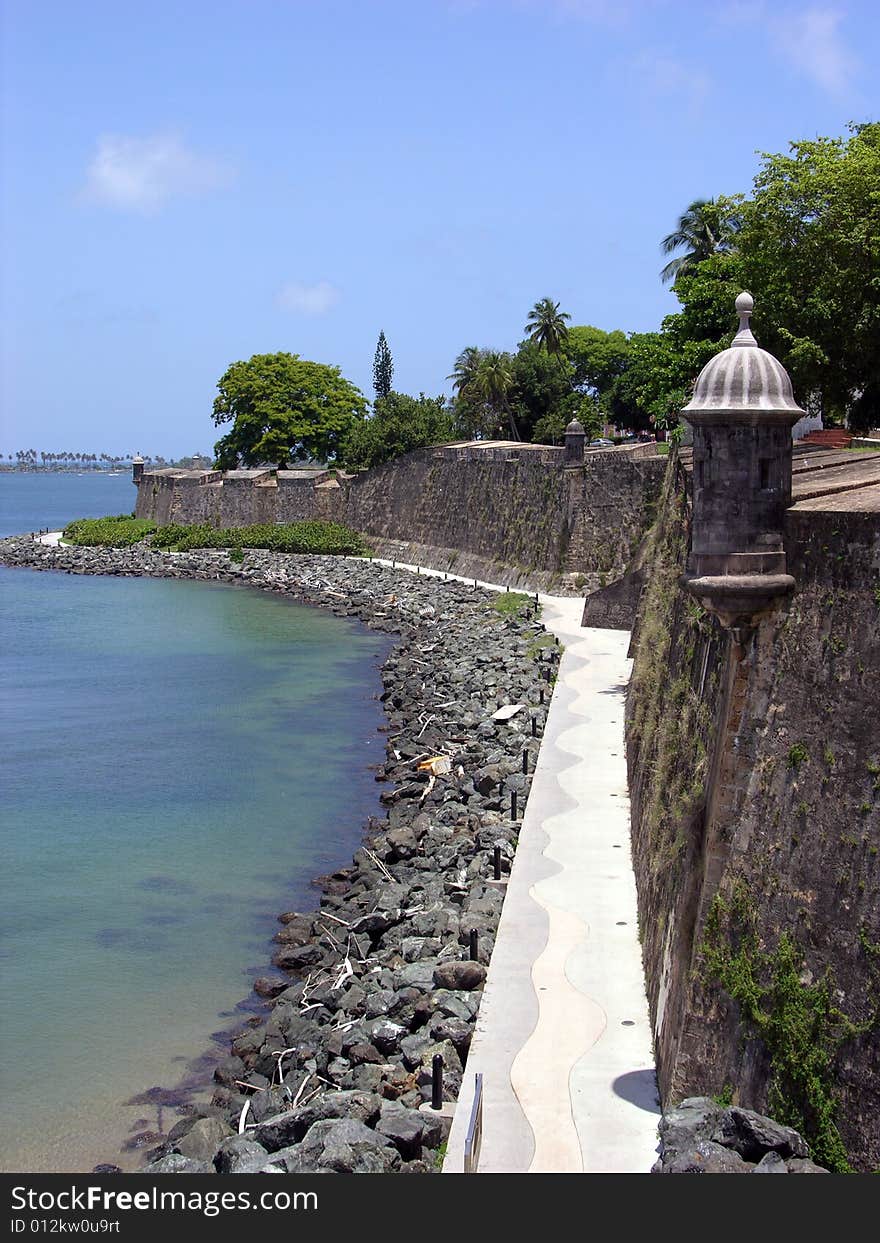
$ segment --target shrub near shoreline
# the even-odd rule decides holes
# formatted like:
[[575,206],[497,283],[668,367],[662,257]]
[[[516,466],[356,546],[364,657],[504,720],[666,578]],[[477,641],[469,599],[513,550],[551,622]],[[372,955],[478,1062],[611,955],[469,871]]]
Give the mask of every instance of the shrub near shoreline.
[[152,535],[157,529],[157,524],[151,521],[137,518],[129,514],[101,518],[76,520],[65,526],[62,536],[64,540],[77,545],[95,547],[129,547]]
[[153,522],[136,519],[127,514],[115,517],[76,520],[64,528],[63,539],[80,546],[127,547],[149,537],[154,548],[169,551],[189,551],[197,549],[239,550],[246,548],[265,549],[275,552],[324,555],[366,555],[370,551],[360,536],[341,524],[311,520],[285,524],[262,524],[230,528],[218,528],[205,524],[172,524],[159,527]]

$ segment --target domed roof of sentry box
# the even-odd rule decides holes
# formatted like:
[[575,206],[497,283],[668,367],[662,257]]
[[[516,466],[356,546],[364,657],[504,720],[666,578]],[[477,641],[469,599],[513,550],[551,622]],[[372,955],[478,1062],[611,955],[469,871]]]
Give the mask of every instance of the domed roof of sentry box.
[[736,299],[735,306],[740,320],[739,329],[730,347],[711,359],[698,376],[691,400],[682,412],[684,416],[702,413],[772,413],[792,416],[793,423],[805,413],[794,400],[791,381],[785,369],[775,357],[759,347],[749,325],[754,303],[749,292],[741,292]]
[[566,435],[575,434],[581,434],[585,435],[585,431],[583,426],[577,418],[573,418],[570,423],[566,426],[565,431]]

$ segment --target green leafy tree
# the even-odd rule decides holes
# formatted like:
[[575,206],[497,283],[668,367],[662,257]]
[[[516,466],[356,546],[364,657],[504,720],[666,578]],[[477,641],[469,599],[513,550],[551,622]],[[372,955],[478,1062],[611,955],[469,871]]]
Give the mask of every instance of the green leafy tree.
[[665,265],[660,274],[663,282],[667,282],[693,270],[698,264],[714,255],[727,253],[734,247],[741,224],[740,207],[743,196],[719,196],[711,200],[695,199],[679,217],[676,228],[661,241],[661,251],[667,255],[683,249],[685,253],[673,259]]
[[392,391],[385,397],[376,402],[372,416],[354,425],[346,437],[340,454],[349,469],[371,468],[398,457],[416,448],[448,442],[455,438],[455,427],[451,413],[443,395],[433,398],[420,394],[418,398]]
[[608,332],[592,326],[573,326],[569,330],[564,352],[572,367],[572,383],[578,390],[588,392],[597,398],[608,391],[618,377],[626,368],[629,350],[626,335],[621,329]]
[[569,408],[557,407],[542,417],[535,425],[533,439],[534,443],[549,444],[558,444],[563,441],[566,427],[573,418],[577,418],[582,425],[586,434],[587,442],[601,435],[605,424],[605,417],[595,398],[586,394],[572,394]]
[[667,332],[631,334],[628,340],[627,365],[604,396],[604,405],[614,423],[634,431],[665,430],[677,424],[680,410],[686,403],[690,392],[692,361],[683,358]]
[[536,303],[529,314],[524,330],[531,341],[551,355],[558,355],[562,353],[569,332],[567,322],[572,316],[559,310],[560,304],[545,296]]
[[818,394],[825,416],[849,416],[852,427],[876,426],[880,417],[880,125],[876,123],[850,127],[849,138],[820,138],[790,144],[790,154],[763,154],[763,167],[755,178],[753,199],[746,205],[739,243],[744,285],[755,296],[756,308],[753,324],[761,345],[775,353],[791,373],[797,395]]
[[[511,358],[512,383],[510,400],[518,430],[523,439],[546,444],[548,429],[564,426],[573,416],[580,397],[572,387],[573,368],[565,357],[550,355],[531,340],[520,342],[518,350]],[[539,433],[539,424],[543,430]]]
[[373,364],[373,382],[376,401],[388,397],[392,390],[393,370],[393,359],[385,337],[384,331],[380,331]]
[[714,255],[681,274],[676,280],[673,288],[681,306],[681,310],[664,318],[662,327],[677,347],[684,349],[689,342],[712,342],[718,350],[728,346],[737,327],[737,319],[734,308],[735,297],[747,286],[741,254]]
[[255,355],[249,361],[232,363],[218,382],[218,394],[212,407],[215,426],[232,422],[232,429],[215,444],[215,462],[218,469],[233,469],[239,465],[254,466],[268,462],[283,468],[295,460],[330,460],[335,456],[342,438],[366,413],[366,400],[356,387],[343,378],[338,368],[301,359],[298,355],[287,353]]

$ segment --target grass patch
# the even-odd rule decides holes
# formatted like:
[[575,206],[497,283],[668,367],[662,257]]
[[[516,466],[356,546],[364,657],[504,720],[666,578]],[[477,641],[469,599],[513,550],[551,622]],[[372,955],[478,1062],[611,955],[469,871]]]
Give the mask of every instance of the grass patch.
[[68,524],[63,531],[63,537],[66,542],[79,546],[120,548],[134,545],[156,531],[156,524],[148,520],[134,518],[131,513],[94,519],[79,519]]
[[557,645],[554,635],[549,633],[545,633],[540,635],[527,647],[525,655],[527,659],[533,659],[541,650],[555,649]]
[[503,617],[520,616],[528,609],[534,607],[541,608],[535,605],[533,597],[523,593],[513,592],[505,592],[503,593],[496,593],[492,596],[490,607]]

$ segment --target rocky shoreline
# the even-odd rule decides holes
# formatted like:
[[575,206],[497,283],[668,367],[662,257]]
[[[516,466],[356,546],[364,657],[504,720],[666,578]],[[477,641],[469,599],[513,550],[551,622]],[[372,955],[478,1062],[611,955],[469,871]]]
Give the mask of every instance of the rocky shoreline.
[[[531,611],[508,615],[493,607],[491,594],[457,582],[390,569],[364,560],[248,552],[239,565],[224,552],[161,553],[144,544],[118,549],[49,547],[24,536],[0,541],[0,564],[81,574],[137,575],[221,581],[266,589],[352,617],[398,638],[382,670],[387,729],[385,762],[378,772],[387,819],[372,819],[351,864],[323,879],[319,909],[281,914],[272,972],[254,986],[267,1007],[234,1036],[229,1056],[217,1067],[211,1105],[183,1115],[150,1153],[144,1173],[429,1172],[439,1169],[449,1118],[429,1107],[435,1058],[442,1057],[444,1101],[457,1098],[503,900],[504,884],[494,881],[495,860],[508,873],[540,743],[560,650]],[[493,717],[507,705],[522,705],[507,721]]]

